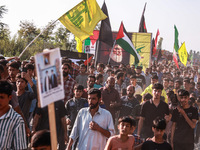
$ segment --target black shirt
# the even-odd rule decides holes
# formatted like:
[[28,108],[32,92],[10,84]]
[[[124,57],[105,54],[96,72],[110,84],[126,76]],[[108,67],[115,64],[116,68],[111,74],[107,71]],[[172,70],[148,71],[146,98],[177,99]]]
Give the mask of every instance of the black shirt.
[[[58,101],[54,103],[55,111],[56,125],[57,133],[58,137],[62,135],[64,138],[64,132],[61,120],[61,118],[65,117],[66,113],[64,105],[64,103],[61,99],[60,101]],[[43,108],[36,108],[36,113],[41,116],[40,117],[38,124],[36,128],[36,132],[37,131],[45,129],[49,130],[49,121],[48,110],[48,106],[47,106]]]
[[136,105],[140,104],[139,103],[134,96],[132,99],[128,100],[128,97],[126,96],[122,96],[124,97],[121,97],[122,102],[121,103],[120,113],[119,117],[122,117],[132,115],[133,110],[135,109]]
[[[186,121],[184,117],[178,112],[178,109],[174,109],[173,111],[172,118],[172,122],[176,122],[176,126],[174,136],[174,142],[181,143],[194,143],[194,129],[192,129]],[[189,118],[190,120],[194,119],[198,120],[198,113],[197,109],[191,106],[187,109],[184,109],[184,110]]]
[[152,137],[153,135],[152,129],[153,121],[157,117],[163,118],[166,116],[164,115],[169,115],[169,108],[167,104],[165,102],[161,101],[160,102],[158,106],[156,107],[153,102],[152,100],[146,102],[142,105],[141,112],[141,117],[144,117],[145,119],[143,124],[143,128],[142,130],[145,136],[145,138],[148,137]]
[[156,143],[152,141],[147,141],[143,143],[142,146],[141,150],[172,150],[172,148],[170,144],[166,142],[160,143]]
[[74,96],[72,99],[68,100],[66,104],[65,103],[66,114],[67,116],[71,121],[70,125],[68,127],[68,132],[69,130],[71,131],[73,127],[76,117],[80,109],[84,107],[88,107],[88,104],[87,99],[83,98],[77,99],[76,100]]
[[141,85],[142,90],[143,89],[143,85],[147,84],[146,83],[146,80],[144,76],[140,74],[139,76],[136,76],[136,82],[140,87]]

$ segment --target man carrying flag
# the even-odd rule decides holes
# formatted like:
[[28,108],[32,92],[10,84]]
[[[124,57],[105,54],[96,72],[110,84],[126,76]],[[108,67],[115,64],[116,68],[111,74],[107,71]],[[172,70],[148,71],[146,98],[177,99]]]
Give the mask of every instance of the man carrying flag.
[[126,31],[124,27],[123,23],[122,21],[117,35],[116,42],[119,45],[127,52],[134,56],[135,58],[135,64],[138,64],[141,58],[139,54],[137,52],[132,42],[130,37],[129,37],[127,32]]

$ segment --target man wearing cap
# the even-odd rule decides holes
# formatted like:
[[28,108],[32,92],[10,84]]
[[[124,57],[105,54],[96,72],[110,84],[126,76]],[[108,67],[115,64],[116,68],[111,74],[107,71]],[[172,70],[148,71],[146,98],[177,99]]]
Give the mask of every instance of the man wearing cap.
[[175,150],[193,150],[194,148],[194,129],[196,125],[198,118],[198,113],[197,109],[190,105],[189,102],[189,92],[185,90],[181,89],[179,91],[178,89],[178,94],[180,103],[177,107],[177,108],[173,110],[172,117],[171,121],[173,122],[172,126],[171,137],[171,144],[174,149]]
[[[145,89],[141,95],[143,96],[144,94],[149,93],[152,95],[153,94],[152,91],[153,93],[153,88],[152,88],[155,83],[158,83],[158,77],[156,74],[152,76],[151,80],[151,84]],[[162,95],[165,99],[165,102],[168,103],[167,95],[165,90],[163,88],[162,90],[161,97]]]
[[142,105],[140,117],[138,125],[138,135],[145,139],[149,137],[153,137],[152,127],[153,123],[153,121],[156,117],[165,118],[167,122],[168,120],[169,122],[169,109],[168,104],[160,100],[161,94],[163,89],[163,85],[159,83],[155,83],[152,88],[153,90],[152,95],[153,93],[153,97],[151,100],[147,101]]
[[140,73],[142,73],[142,67],[141,66],[137,66],[136,69],[136,81],[138,85],[142,87],[143,91],[145,88],[146,80],[144,76]]

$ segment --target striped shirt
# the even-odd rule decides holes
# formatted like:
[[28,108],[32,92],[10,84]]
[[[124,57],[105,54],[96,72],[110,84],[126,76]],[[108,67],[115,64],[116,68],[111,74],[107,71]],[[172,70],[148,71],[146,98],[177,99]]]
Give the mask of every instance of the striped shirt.
[[12,149],[17,150],[21,149],[25,149],[27,148],[26,139],[25,125],[23,120],[21,116],[12,109],[12,106],[7,113],[0,117],[0,149],[2,150],[7,149],[11,150]]

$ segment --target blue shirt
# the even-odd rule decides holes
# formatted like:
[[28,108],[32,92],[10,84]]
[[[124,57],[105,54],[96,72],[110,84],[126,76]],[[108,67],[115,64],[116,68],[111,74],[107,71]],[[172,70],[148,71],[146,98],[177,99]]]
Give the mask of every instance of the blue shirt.
[[111,115],[110,112],[100,107],[93,117],[91,115],[89,107],[85,108],[82,108],[79,112],[77,116],[70,136],[74,141],[79,137],[78,146],[77,144],[77,149],[86,150],[103,150],[106,144],[107,137],[100,133],[100,132],[93,130],[92,131],[89,127],[89,123],[92,121],[96,122],[101,128],[108,130],[111,134],[112,136],[114,133],[114,129],[113,120]]

